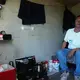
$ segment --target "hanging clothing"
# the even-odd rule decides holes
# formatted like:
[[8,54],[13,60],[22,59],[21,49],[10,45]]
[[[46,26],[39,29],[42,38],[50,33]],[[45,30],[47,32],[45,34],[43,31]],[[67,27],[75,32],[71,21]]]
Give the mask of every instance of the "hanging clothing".
[[24,0],[21,0],[20,9],[19,10],[18,17],[22,19],[22,24],[25,25],[38,24],[44,24],[46,22],[45,18],[45,14],[44,5],[39,4],[28,1]]
[[0,4],[4,5],[6,2],[6,0],[0,0]]
[[74,28],[75,26],[75,22],[76,16],[66,8],[65,8],[63,21],[63,30],[67,30],[66,31],[71,28]]

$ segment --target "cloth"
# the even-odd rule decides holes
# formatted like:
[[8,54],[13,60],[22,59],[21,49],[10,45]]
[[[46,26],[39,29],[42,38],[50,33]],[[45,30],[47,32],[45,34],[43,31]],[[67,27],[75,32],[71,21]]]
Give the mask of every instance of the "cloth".
[[[61,70],[64,71],[68,71],[69,70],[66,63],[67,63],[68,58],[67,57],[68,53],[73,49],[61,49],[63,50],[59,50],[57,53],[57,57],[60,63]],[[74,71],[74,75],[79,76],[80,76],[80,50],[78,50],[78,52],[77,50],[75,54],[72,58],[76,61],[74,61],[76,65],[76,70]]]
[[0,4],[4,5],[6,2],[6,0],[0,0]]
[[75,31],[74,33],[74,27],[73,29],[69,29],[66,34],[64,40],[65,41],[69,43],[68,47],[69,49],[80,48],[80,32],[76,33]]
[[76,16],[66,8],[65,8],[63,20],[63,30],[67,30],[66,31],[71,28],[74,28],[75,26],[75,22]]
[[38,24],[44,24],[46,22],[45,18],[45,14],[44,5],[34,3],[29,1],[23,0],[21,0],[20,9],[19,10],[18,17],[22,19],[22,24],[25,25]]

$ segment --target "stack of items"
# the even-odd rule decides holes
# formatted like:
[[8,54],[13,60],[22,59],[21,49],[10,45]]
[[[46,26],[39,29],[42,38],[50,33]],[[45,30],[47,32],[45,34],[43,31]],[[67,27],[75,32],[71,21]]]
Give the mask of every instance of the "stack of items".
[[16,59],[16,63],[17,73],[18,80],[28,80],[32,78],[34,74],[34,67],[36,63],[35,57],[33,56],[29,57],[27,57],[19,59]]
[[36,75],[34,80],[48,80],[47,71],[47,69],[45,65],[45,62],[39,62],[41,63],[37,63],[35,67],[35,73]]
[[[44,63],[40,62],[42,63],[36,63],[35,57],[33,56],[29,57],[27,57],[19,59],[16,59],[16,64],[17,72],[17,76],[18,80],[47,80],[48,78],[47,77],[47,71],[45,65],[44,67]],[[46,77],[47,79],[45,79]]]

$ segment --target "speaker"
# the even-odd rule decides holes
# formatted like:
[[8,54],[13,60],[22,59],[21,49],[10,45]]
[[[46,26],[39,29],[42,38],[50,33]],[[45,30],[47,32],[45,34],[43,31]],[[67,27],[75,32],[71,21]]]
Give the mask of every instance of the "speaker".
[[11,40],[12,39],[12,35],[10,34],[4,34],[3,36],[3,40]]

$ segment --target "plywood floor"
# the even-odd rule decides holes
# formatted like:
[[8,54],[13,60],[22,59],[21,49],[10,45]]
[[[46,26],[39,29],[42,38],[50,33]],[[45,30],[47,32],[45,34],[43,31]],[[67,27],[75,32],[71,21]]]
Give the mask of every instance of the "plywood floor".
[[[60,75],[62,74],[58,73],[56,74],[55,74],[49,77],[49,80],[60,80]],[[74,80],[74,77],[71,73],[68,78],[68,80]]]

